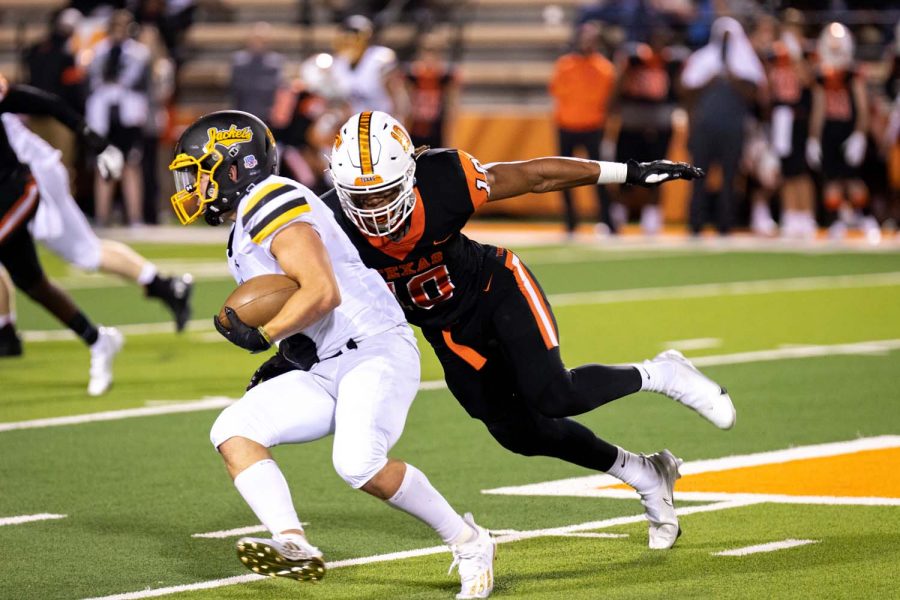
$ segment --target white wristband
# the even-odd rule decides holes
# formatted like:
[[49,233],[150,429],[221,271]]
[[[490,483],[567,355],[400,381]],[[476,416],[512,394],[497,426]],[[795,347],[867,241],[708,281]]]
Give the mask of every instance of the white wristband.
[[624,163],[601,161],[596,161],[601,170],[596,184],[626,183],[628,169],[626,164]]

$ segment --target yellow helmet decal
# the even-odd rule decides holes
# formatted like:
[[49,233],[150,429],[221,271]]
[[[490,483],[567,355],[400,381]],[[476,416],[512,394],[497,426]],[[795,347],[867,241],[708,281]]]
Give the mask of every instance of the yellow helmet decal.
[[369,175],[373,174],[373,169],[371,153],[370,127],[372,112],[363,112],[360,116],[358,134],[361,167],[363,175]]

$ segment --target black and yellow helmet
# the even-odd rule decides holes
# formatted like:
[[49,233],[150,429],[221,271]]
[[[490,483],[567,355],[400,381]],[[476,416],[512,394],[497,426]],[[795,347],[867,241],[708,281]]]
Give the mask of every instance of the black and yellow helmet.
[[182,224],[189,224],[203,214],[210,225],[221,225],[224,216],[235,208],[237,203],[250,187],[277,171],[277,151],[272,133],[260,119],[246,112],[228,109],[203,116],[186,129],[175,146],[175,156],[168,169],[174,174],[176,192],[171,198],[174,211]]

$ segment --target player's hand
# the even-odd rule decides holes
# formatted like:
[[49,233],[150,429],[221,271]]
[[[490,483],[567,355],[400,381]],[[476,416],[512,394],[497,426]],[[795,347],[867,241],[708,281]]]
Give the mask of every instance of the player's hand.
[[273,355],[256,370],[252,376],[246,389],[248,391],[262,382],[272,379],[287,372],[298,369],[299,368],[289,361],[279,352]]
[[96,161],[97,167],[100,174],[103,179],[108,180],[113,179],[117,180],[121,177],[124,165],[124,158],[122,152],[116,147],[112,145],[107,145],[98,155]]
[[236,312],[230,307],[225,306],[224,311],[232,327],[226,328],[219,320],[217,315],[213,317],[214,325],[217,331],[222,335],[230,342],[253,353],[263,352],[271,347],[271,342],[263,331],[261,327],[255,328],[248,326],[238,317]]
[[670,181],[679,179],[690,180],[705,177],[705,172],[701,169],[687,163],[662,160],[640,163],[630,159],[627,164],[627,170],[626,183],[647,187],[652,187]]

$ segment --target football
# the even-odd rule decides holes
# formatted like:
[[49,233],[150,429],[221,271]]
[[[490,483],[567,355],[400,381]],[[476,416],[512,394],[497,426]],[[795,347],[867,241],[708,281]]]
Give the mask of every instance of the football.
[[228,329],[231,325],[225,313],[225,307],[231,307],[243,322],[249,326],[256,327],[263,325],[271,320],[281,309],[290,297],[300,287],[296,281],[284,275],[274,274],[268,274],[255,277],[246,281],[235,289],[225,301],[218,315],[219,322]]

